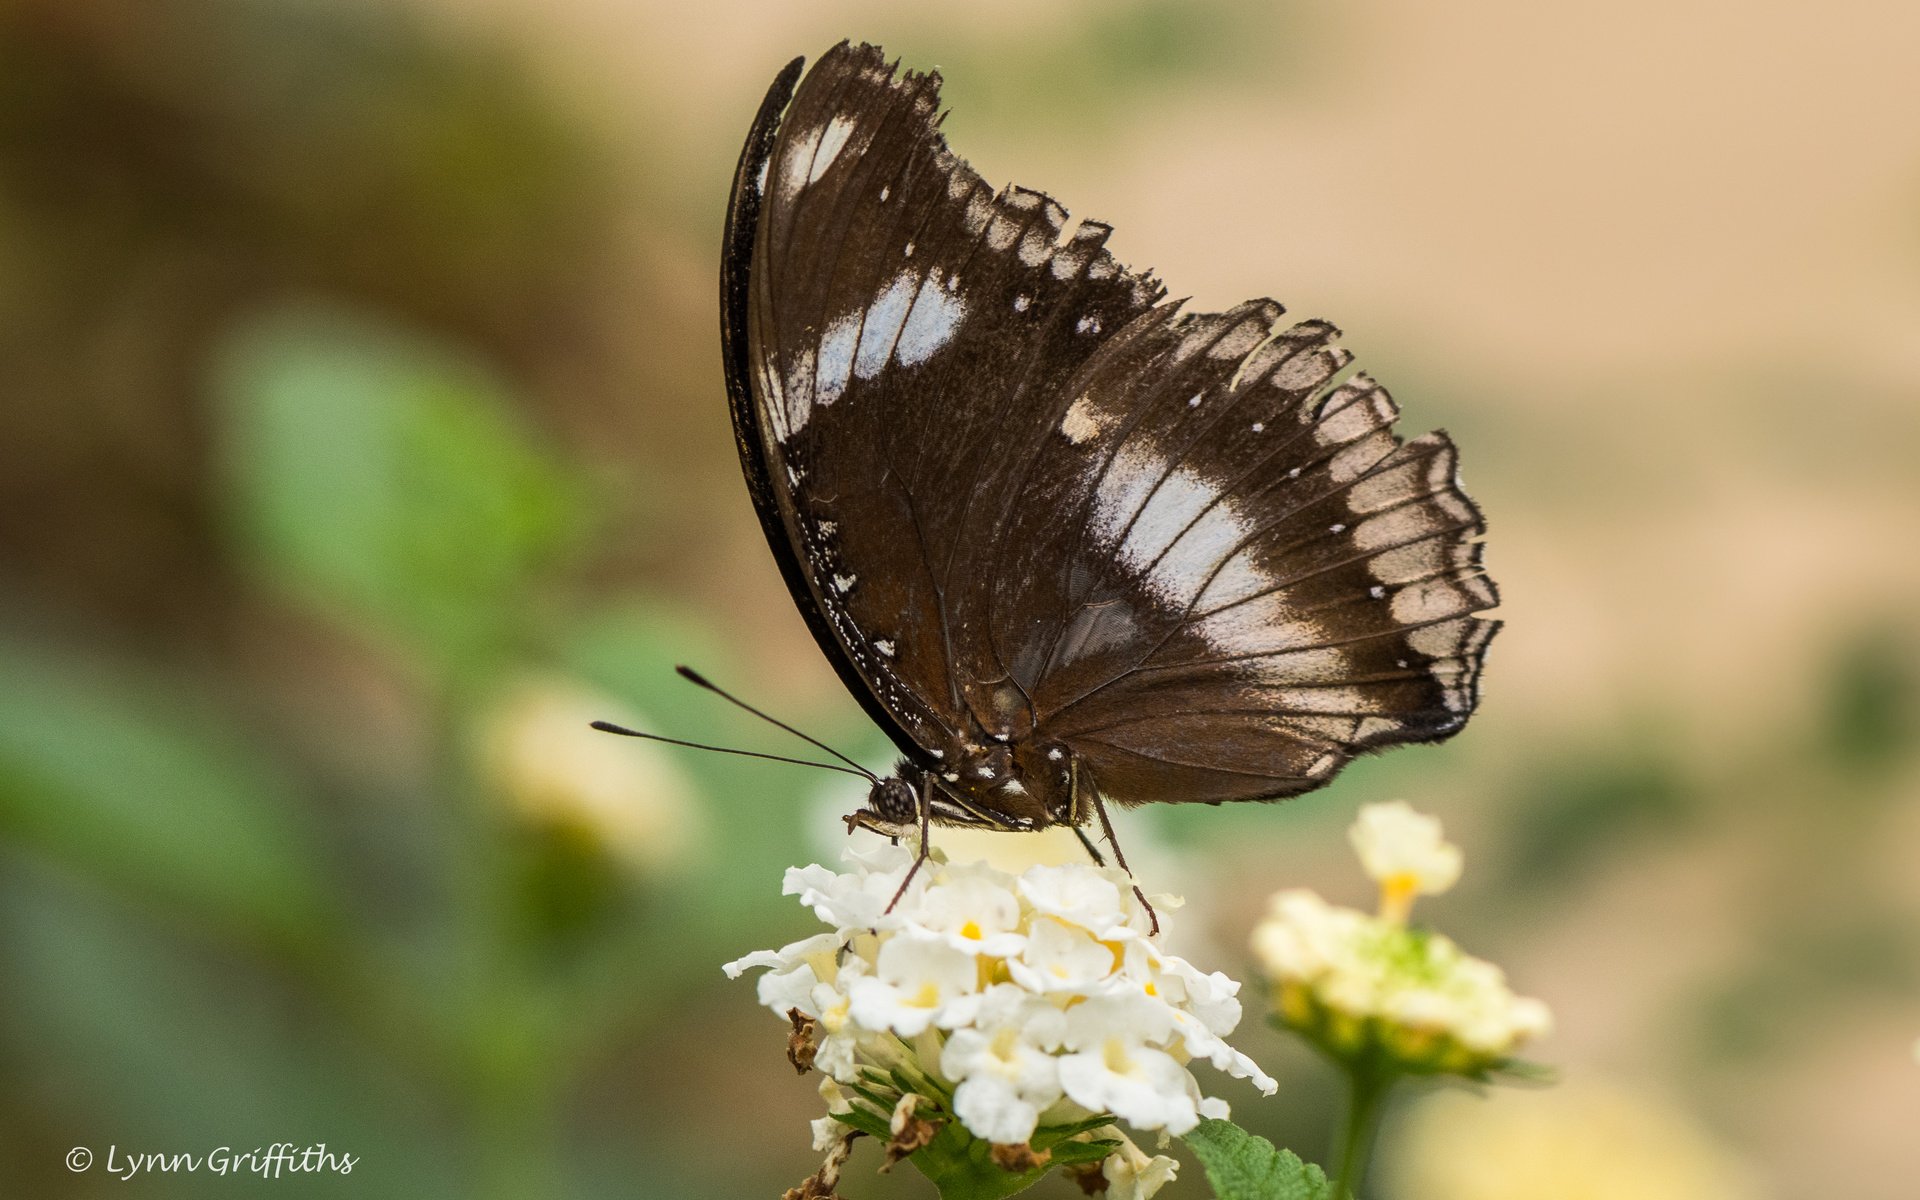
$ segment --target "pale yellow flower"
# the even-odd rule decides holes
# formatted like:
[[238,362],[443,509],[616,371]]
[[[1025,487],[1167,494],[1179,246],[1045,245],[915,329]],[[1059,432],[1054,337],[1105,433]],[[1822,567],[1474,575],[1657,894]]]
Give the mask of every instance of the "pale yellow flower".
[[1752,1200],[1762,1194],[1751,1172],[1683,1110],[1646,1094],[1576,1082],[1544,1090],[1507,1089],[1489,1096],[1445,1092],[1421,1101],[1405,1119],[1384,1163],[1388,1195],[1398,1200]]
[[1251,945],[1272,987],[1272,1007],[1277,1020],[1345,1061],[1386,1063],[1406,1072],[1478,1077],[1507,1065],[1522,1045],[1549,1032],[1552,1017],[1543,1002],[1514,994],[1498,966],[1467,954],[1448,938],[1406,923],[1414,894],[1450,888],[1460,873],[1460,853],[1442,838],[1439,822],[1397,802],[1363,809],[1350,838],[1369,872],[1382,883],[1382,910],[1376,915],[1332,905],[1310,890],[1292,889],[1274,895],[1268,915],[1253,930]]
[[697,852],[705,831],[692,785],[666,748],[654,743],[610,736],[589,727],[597,719],[645,729],[648,721],[618,701],[565,677],[542,676],[521,680],[497,698],[480,725],[478,751],[482,775],[519,817],[580,835],[642,874],[667,873],[687,865]]
[[1460,849],[1444,840],[1439,819],[1417,812],[1403,800],[1364,806],[1348,834],[1366,872],[1382,886],[1382,915],[1404,922],[1414,897],[1443,893],[1455,885],[1463,868]]

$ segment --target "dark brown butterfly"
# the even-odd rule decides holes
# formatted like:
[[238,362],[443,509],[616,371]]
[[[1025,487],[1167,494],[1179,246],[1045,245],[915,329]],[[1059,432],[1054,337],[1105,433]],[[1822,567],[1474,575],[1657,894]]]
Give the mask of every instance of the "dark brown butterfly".
[[938,73],[899,73],[873,45],[832,48],[799,83],[800,59],[779,73],[754,122],[734,180],[722,270],[722,333],[733,420],[750,493],[794,599],[842,680],[903,755],[848,823],[899,837],[934,822],[1018,831],[1107,820],[1103,804],[1272,800],[1320,787],[1359,752],[1451,736],[1474,710],[1481,659],[1498,623],[1471,615],[1497,603],[1480,563],[1481,515],[1458,485],[1453,444],[1438,432],[1403,443],[1391,432],[1397,409],[1319,321],[1284,324],[1281,305],[1263,298],[1217,314],[1182,313],[1151,275],[1130,271],[1103,249],[1109,226],[1080,221],[1039,191],[993,188],[948,148],[939,130]]

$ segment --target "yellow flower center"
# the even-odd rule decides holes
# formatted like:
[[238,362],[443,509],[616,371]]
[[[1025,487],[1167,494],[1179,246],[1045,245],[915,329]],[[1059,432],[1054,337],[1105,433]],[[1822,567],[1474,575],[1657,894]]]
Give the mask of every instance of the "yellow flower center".
[[849,1014],[850,1000],[843,998],[822,1012],[820,1018],[821,1025],[829,1033],[838,1033],[845,1025]]
[[984,936],[978,923],[972,920],[967,920],[960,929],[960,936],[972,940],[979,940]]
[[1400,872],[1388,876],[1381,883],[1380,917],[1395,924],[1404,924],[1409,917],[1413,901],[1419,890],[1419,877],[1411,872]]

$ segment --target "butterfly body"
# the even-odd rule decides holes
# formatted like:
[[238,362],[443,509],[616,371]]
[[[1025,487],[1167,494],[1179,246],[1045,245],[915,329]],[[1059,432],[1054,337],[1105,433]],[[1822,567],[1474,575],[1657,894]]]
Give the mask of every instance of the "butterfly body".
[[1104,249],[1109,230],[1026,188],[993,189],[948,148],[938,129],[938,74],[897,73],[876,47],[840,45],[801,80],[799,60],[780,74],[756,118],[736,175],[722,266],[723,342],[734,427],[754,506],[797,605],[844,683],[901,751],[900,763],[848,822],[894,836],[934,823],[1012,830],[1085,825],[1111,803],[1269,801],[1320,787],[1357,753],[1451,736],[1475,707],[1481,656],[1498,623],[1475,616],[1498,598],[1479,566],[1480,513],[1458,486],[1452,442],[1438,432],[1404,442],[1391,431],[1398,409],[1317,320],[1285,324],[1279,304],[1258,299],[1221,313],[1184,313],[1152,276],[1127,269]]

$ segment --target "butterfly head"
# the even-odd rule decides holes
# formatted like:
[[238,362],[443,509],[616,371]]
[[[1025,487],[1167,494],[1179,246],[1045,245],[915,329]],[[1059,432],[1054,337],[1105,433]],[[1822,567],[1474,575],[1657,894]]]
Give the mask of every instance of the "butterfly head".
[[918,790],[901,769],[890,775],[879,778],[873,783],[865,806],[845,818],[849,831],[860,827],[893,839],[915,832],[918,828],[919,810]]
[[927,807],[927,820],[933,824],[1011,831],[1039,830],[1056,824],[1077,823],[1063,750],[1050,757],[1043,748],[994,742],[976,745],[954,743],[932,769],[902,758],[892,774],[874,781],[865,806],[845,818],[849,829],[862,828],[892,838],[917,835],[923,802]]

